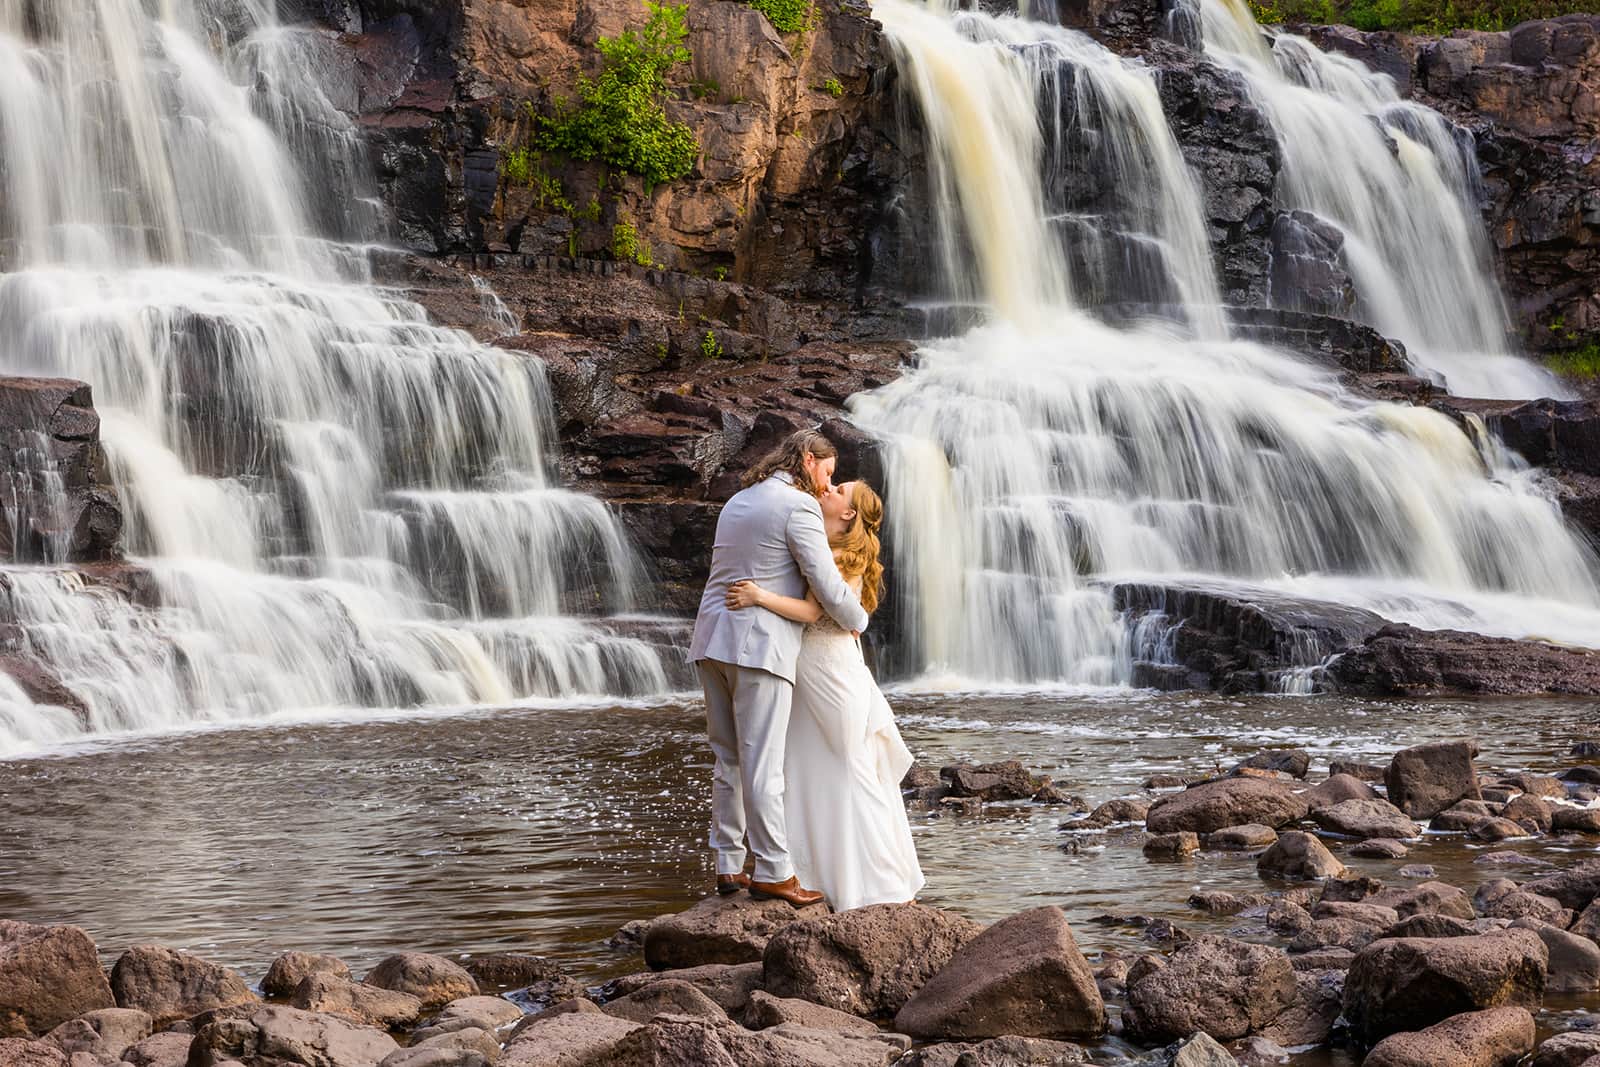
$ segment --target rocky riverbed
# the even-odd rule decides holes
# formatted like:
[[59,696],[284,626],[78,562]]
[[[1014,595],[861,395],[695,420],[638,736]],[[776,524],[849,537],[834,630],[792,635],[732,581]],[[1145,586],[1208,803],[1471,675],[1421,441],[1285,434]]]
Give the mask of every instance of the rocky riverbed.
[[[575,759],[594,794],[577,803],[604,809],[569,857],[537,874],[501,843],[453,889],[434,889],[434,920],[410,904],[463,860],[392,861],[384,878],[361,877],[330,893],[315,810],[349,851],[342,790],[323,779],[266,866],[229,828],[242,798],[222,788],[215,846],[165,809],[167,872],[127,834],[126,850],[147,857],[152,885],[191,883],[190,896],[152,896],[110,850],[100,860],[146,924],[86,897],[51,888],[72,870],[69,844],[0,852],[8,913],[27,917],[0,932],[0,1061],[62,1067],[210,1063],[483,1067],[487,1064],[991,1064],[1118,1063],[1509,1064],[1537,1048],[1536,1065],[1577,1064],[1600,1050],[1586,1010],[1600,1005],[1600,946],[1594,942],[1599,780],[1586,705],[1543,709],[1546,726],[1512,732],[1534,709],[1510,705],[1341,708],[1325,723],[1310,701],[1139,709],[1118,735],[1089,702],[1056,721],[1038,699],[984,704],[985,721],[953,719],[963,702],[896,699],[920,763],[905,784],[931,886],[922,903],[837,914],[705,896],[696,771],[684,780],[667,768],[699,762],[675,742],[655,758],[636,718],[637,752]],[[525,777],[514,718],[472,717],[435,724],[392,723],[391,734],[434,754],[394,762],[414,801],[403,805],[376,771],[391,759],[377,725],[316,728],[302,754],[367,749],[375,765],[348,772],[372,830],[372,847],[345,858],[351,872],[369,870],[396,846],[389,823],[410,826],[419,858],[437,851],[429,823],[476,819],[459,843],[483,841],[507,811],[492,777],[464,759],[474,735],[494,740]],[[273,730],[213,735],[13,765],[12,783],[52,782],[68,811],[85,801],[84,780],[156,782],[166,746],[201,773],[229,738],[281,760],[286,740]],[[257,928],[256,948],[191,929],[157,949],[185,910],[218,893],[216,912]],[[573,871],[553,924],[533,921],[544,881]],[[1301,743],[1255,747],[1285,708],[1296,709]],[[615,737],[629,713],[580,712],[598,736]],[[244,819],[282,821],[291,808],[261,799]],[[1443,736],[1476,723],[1496,726],[1481,741]],[[664,881],[649,852],[670,853],[679,874]],[[9,788],[4,800],[11,827],[29,817]],[[646,799],[670,793],[673,814],[655,818]],[[653,787],[626,792],[645,761]],[[572,732],[542,712],[533,728]],[[554,770],[544,795],[572,789]],[[295,918],[325,914],[320,935]],[[635,850],[607,864],[625,838]]]

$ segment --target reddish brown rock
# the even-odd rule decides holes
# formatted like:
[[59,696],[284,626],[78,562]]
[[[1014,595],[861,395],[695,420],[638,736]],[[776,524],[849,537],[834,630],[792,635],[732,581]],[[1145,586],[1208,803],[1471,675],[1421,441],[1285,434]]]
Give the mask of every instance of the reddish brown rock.
[[1312,812],[1312,819],[1325,830],[1348,837],[1400,839],[1414,838],[1420,835],[1420,828],[1394,805],[1380,799],[1352,799],[1319,808]]
[[1257,867],[1260,874],[1293,879],[1314,879],[1337,878],[1346,871],[1344,865],[1332,855],[1322,843],[1312,835],[1301,831],[1288,831],[1280,835],[1277,841],[1258,858]]
[[1305,801],[1294,794],[1287,785],[1266,779],[1241,777],[1223,779],[1192,786],[1180,792],[1163,796],[1152,804],[1146,816],[1146,827],[1152,833],[1166,833],[1186,830],[1198,833],[1209,833],[1230,826],[1251,823],[1277,828],[1304,817],[1309,809]]
[[52,1043],[40,1040],[36,1041],[18,1037],[0,1039],[0,1067],[68,1067],[70,1058]]
[[1477,799],[1480,793],[1473,759],[1478,753],[1477,742],[1469,740],[1452,740],[1414,746],[1395,754],[1385,775],[1389,802],[1414,819],[1430,818],[1463,799]]
[[328,974],[348,980],[352,977],[348,965],[338,958],[331,955],[291,951],[275,958],[261,984],[262,992],[268,996],[285,997],[291,996],[304,980],[312,974]]
[[160,946],[143,945],[131,948],[119,958],[112,970],[110,984],[118,1006],[148,1012],[157,1030],[203,1012],[253,1003],[259,1000],[237,973],[199,958]]
[[688,968],[711,964],[742,964],[761,960],[767,944],[778,931],[798,921],[826,916],[825,904],[796,909],[781,901],[760,901],[741,893],[728,896],[708,896],[684,912],[662,916],[652,921],[645,934],[644,951],[647,964],[656,969]]
[[433,1010],[459,998],[478,995],[480,991],[476,982],[464,968],[443,957],[425,953],[403,953],[390,956],[379,962],[363,979],[364,984],[408,994],[421,1002],[423,1010]]
[[1106,1027],[1105,1007],[1093,974],[1076,943],[1064,914],[1054,906],[1018,913],[990,927],[958,949],[951,958],[895,1015],[895,1029],[918,1038],[970,1040],[1010,1035],[1059,1039],[1084,1039],[1098,1036]]
[[778,997],[797,997],[862,1016],[888,1016],[896,1012],[969,941],[983,931],[980,925],[953,913],[914,903],[875,905],[790,924],[770,939],[763,956],[766,991]]
[[1460,1013],[1504,1006],[1538,1009],[1542,1002],[1549,953],[1537,935],[1528,930],[1509,930],[1467,937],[1382,939],[1359,951],[1348,973],[1344,991],[1344,1012],[1358,1038],[1371,1042],[1401,1031],[1422,1029]]
[[761,988],[763,979],[763,964],[757,962],[737,965],[715,964],[657,972],[643,972],[618,978],[603,988],[607,997],[626,996],[658,981],[671,980],[685,981],[693,985],[733,1017],[741,1017],[746,1011],[753,993]]
[[307,976],[295,990],[290,1002],[293,1007],[310,1012],[331,1014],[365,1025],[386,1029],[398,1029],[415,1025],[424,1011],[422,1000],[412,994],[365,983],[356,983],[330,972],[317,972]]
[[93,1010],[112,1007],[115,1001],[99,962],[95,944],[82,929],[74,926],[47,926],[0,919],[0,1037],[21,1037],[43,1034],[64,1021]]
[[1220,1041],[1230,1041],[1263,1028],[1293,1003],[1296,991],[1294,971],[1286,954],[1277,949],[1204,934],[1177,949],[1170,957],[1144,956],[1133,966],[1128,977],[1128,1010],[1123,1017],[1128,1032],[1139,1040],[1161,1044],[1201,1030]]
[[748,1028],[758,1030],[787,1025],[823,1030],[875,1034],[880,1031],[874,1022],[798,998],[779,998],[756,989],[751,995],[743,1020]]
[[1525,1008],[1501,1007],[1483,1011],[1463,1013],[1417,1032],[1394,1034],[1380,1041],[1363,1060],[1363,1067],[1514,1067],[1535,1045],[1534,1018]]

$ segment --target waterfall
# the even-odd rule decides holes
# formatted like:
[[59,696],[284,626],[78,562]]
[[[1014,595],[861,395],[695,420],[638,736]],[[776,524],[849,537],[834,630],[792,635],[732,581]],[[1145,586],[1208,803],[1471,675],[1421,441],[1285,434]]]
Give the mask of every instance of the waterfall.
[[[985,305],[988,319],[965,334],[928,341],[908,375],[852,402],[853,418],[885,443],[895,574],[903,601],[910,661],[929,676],[1018,683],[1127,684],[1135,643],[1108,590],[1123,578],[1250,587],[1361,606],[1412,624],[1600,645],[1600,566],[1526,468],[1502,451],[1479,448],[1445,416],[1426,409],[1365,401],[1349,393],[1329,370],[1262,346],[1228,339],[1222,324],[1196,187],[1160,111],[1149,72],[1070,31],[1013,17],[932,9],[904,0],[874,3],[926,128],[932,207],[952,299]],[[1093,319],[1075,299],[1102,254],[1083,255],[1082,243],[1108,243],[1149,250],[1136,277],[1181,309],[1125,329]],[[1095,210],[1062,211],[1058,178],[1066,170],[1095,182]],[[1469,242],[1439,250],[1467,262],[1477,254]]]
[[141,604],[59,566],[0,570],[0,597],[28,652],[55,674],[80,705],[66,718],[55,704],[21,710],[21,690],[0,692],[0,747],[66,731],[99,733],[312,708],[503,703],[536,696],[655,693],[670,687],[662,645],[643,620],[610,618],[632,610],[636,560],[604,505],[553,485],[553,409],[541,366],[432,324],[418,304],[370,284],[365,249],[377,217],[357,132],[307,71],[311,31],[276,25],[268,0],[0,0],[0,356],[7,372],[80,378],[93,386],[111,471],[126,514],[125,544],[133,563],[152,577],[156,593]]
[[1284,156],[1277,192],[1282,206],[1310,210],[1336,226],[1344,234],[1344,262],[1355,283],[1364,319],[1387,336],[1403,339],[1412,361],[1457,395],[1504,398],[1569,397],[1556,376],[1513,354],[1507,308],[1492,274],[1487,236],[1477,213],[1478,177],[1468,134],[1457,132],[1438,112],[1400,98],[1392,79],[1344,56],[1323,53],[1306,39],[1282,32],[1267,38],[1242,0],[1201,0],[1201,24],[1207,57],[1244,75],[1252,96],[1271,120]]

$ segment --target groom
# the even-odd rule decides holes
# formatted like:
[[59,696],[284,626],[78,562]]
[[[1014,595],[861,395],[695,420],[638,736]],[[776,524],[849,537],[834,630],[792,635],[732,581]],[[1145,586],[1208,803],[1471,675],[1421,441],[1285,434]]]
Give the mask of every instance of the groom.
[[[823,900],[822,894],[799,886],[788,851],[784,807],[784,753],[802,625],[765,610],[731,610],[725,606],[725,593],[734,582],[751,578],[773,592],[800,599],[810,589],[827,613],[847,631],[863,631],[869,619],[834,563],[817,497],[830,490],[838,450],[820,431],[795,432],[745,475],[745,488],[729,500],[719,515],[710,573],[697,617],[690,651],[705,692],[709,739],[715,756],[710,843],[717,856],[717,892],[728,895],[746,887],[757,898],[783,899],[797,908]],[[746,837],[755,860],[754,879],[744,874]]]

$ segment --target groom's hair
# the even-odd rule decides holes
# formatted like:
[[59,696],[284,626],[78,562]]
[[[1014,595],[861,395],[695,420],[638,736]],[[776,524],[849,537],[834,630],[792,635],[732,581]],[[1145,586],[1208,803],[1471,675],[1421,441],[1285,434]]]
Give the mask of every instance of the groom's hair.
[[758,483],[780,471],[788,471],[798,488],[815,495],[820,491],[812,482],[804,466],[803,459],[807,452],[819,460],[838,456],[836,446],[817,429],[808,429],[793,433],[747,471],[742,484],[747,487]]

